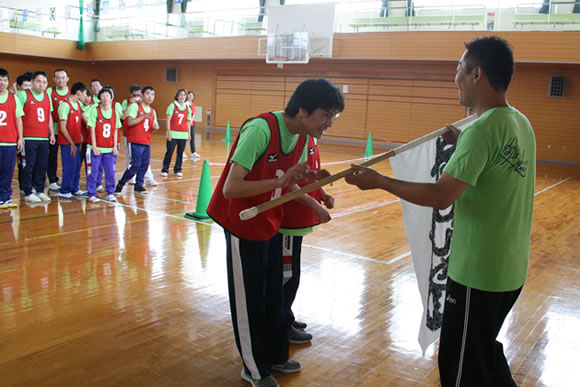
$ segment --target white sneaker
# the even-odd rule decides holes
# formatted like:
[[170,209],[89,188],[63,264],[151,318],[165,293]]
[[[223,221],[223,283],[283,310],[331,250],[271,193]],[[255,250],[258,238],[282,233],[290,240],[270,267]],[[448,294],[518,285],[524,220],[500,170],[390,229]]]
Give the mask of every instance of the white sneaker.
[[195,153],[192,153],[192,158],[197,159],[201,158],[201,157],[197,152],[193,152]]
[[42,192],[38,193],[35,195],[42,201],[47,202],[51,202],[51,198],[49,196]]
[[135,176],[129,180],[128,184],[135,185],[136,183],[136,178]]
[[79,196],[85,195],[87,192],[80,189],[78,190],[75,192],[74,191],[74,195]]
[[104,192],[105,190],[103,186],[104,185],[99,185],[96,189],[97,192]]
[[168,172],[161,172],[161,176],[166,177],[168,176]]
[[25,195],[25,191],[21,189],[20,190],[20,195]]
[[74,198],[74,195],[71,193],[63,193],[59,192],[58,195],[59,198],[70,199]]
[[53,191],[57,191],[61,188],[60,187],[57,182],[52,182],[54,183],[51,183],[48,187],[49,190]]
[[156,186],[157,184],[157,182],[152,178],[145,180],[145,185],[150,186]]
[[187,159],[187,156],[185,152],[184,152],[182,156],[182,159],[185,160]]
[[182,177],[183,175],[183,173],[181,172],[177,172],[176,171],[175,176]]
[[117,202],[116,198],[115,197],[112,193],[110,196],[109,194],[106,198],[107,201],[113,202]]
[[89,201],[92,203],[98,203],[100,201],[99,198],[95,197],[97,196],[93,196],[89,198]]
[[41,199],[34,194],[30,194],[30,195],[24,197],[25,201],[32,203],[41,203],[42,201]]

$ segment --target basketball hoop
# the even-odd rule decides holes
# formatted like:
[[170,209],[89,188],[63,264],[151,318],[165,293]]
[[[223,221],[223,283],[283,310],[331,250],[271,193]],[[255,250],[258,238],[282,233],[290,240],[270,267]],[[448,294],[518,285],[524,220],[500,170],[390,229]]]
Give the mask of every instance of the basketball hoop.
[[277,64],[277,68],[282,69],[284,66],[284,64],[289,62],[289,58],[286,56],[275,56],[272,61],[272,63],[276,63]]

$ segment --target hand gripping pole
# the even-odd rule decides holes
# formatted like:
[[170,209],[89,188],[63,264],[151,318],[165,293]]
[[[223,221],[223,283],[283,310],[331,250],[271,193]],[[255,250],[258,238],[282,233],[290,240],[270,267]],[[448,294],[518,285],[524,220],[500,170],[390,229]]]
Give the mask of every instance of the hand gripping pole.
[[[263,212],[288,202],[308,193],[345,177],[352,173],[352,168],[347,169],[296,190],[288,193],[278,198],[247,209],[240,212],[239,216],[241,220],[247,220],[252,218]],[[444,134],[448,131],[447,126],[433,132],[418,138],[408,143],[393,149],[374,158],[370,159],[359,165],[368,167],[415,147],[440,136]],[[464,126],[474,120],[476,116],[472,115],[454,123],[453,126],[458,128]]]

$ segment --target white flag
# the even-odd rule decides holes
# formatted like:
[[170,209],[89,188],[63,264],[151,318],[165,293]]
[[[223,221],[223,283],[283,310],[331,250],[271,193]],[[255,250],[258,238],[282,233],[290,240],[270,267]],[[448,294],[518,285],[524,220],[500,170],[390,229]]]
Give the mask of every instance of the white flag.
[[[453,228],[453,206],[443,210],[420,206],[401,200],[406,231],[413,259],[419,289],[423,306],[423,315],[421,321],[418,339],[424,355],[427,348],[439,338],[445,299],[445,293],[447,278],[447,266]],[[391,165],[396,179],[414,182],[435,182],[439,179],[446,164],[454,150],[454,146],[450,146],[438,137],[390,158]],[[454,125],[461,130],[470,125],[475,120],[475,115]]]

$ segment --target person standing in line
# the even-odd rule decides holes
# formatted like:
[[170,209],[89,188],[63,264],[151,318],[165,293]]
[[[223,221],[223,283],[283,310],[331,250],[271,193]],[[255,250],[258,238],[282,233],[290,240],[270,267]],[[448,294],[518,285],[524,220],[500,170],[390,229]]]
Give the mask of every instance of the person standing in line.
[[185,104],[187,96],[185,89],[181,88],[177,92],[174,98],[174,102],[169,105],[166,111],[167,117],[166,121],[167,131],[166,152],[163,161],[163,166],[160,174],[165,177],[169,175],[168,174],[172,156],[175,149],[177,146],[176,159],[174,169],[174,174],[179,177],[183,176],[182,171],[182,158],[190,133],[189,133],[192,120],[192,112],[190,107]]
[[[228,160],[215,189],[207,211],[211,218],[224,228],[227,246],[226,251],[230,307],[236,345],[243,361],[242,379],[256,386],[279,386],[271,371],[293,373],[301,370],[300,362],[289,359],[289,346],[288,335],[290,324],[284,303],[281,236],[278,232],[283,216],[283,209],[279,206],[245,221],[240,220],[238,215],[240,211],[279,197],[288,190],[298,189],[296,184],[319,179],[331,175],[326,170],[312,171],[306,163],[308,136],[320,138],[344,108],[344,99],[337,86],[325,79],[310,79],[301,83],[291,97],[284,112],[265,113],[245,122],[231,150]],[[329,221],[330,217],[317,201],[307,194],[296,200],[318,211],[321,223]]]
[[453,126],[444,138],[447,143],[456,144],[456,149],[444,169],[441,178],[435,183],[415,183],[388,178],[369,168],[353,165],[354,173],[346,178],[347,183],[356,185],[361,189],[383,189],[405,200],[419,205],[444,209],[454,204],[454,227],[448,264],[448,278],[439,349],[439,372],[442,386],[516,386],[501,344],[496,339],[507,315],[515,303],[527,278],[534,197],[536,154],[535,136],[529,121],[524,115],[507,103],[507,92],[514,70],[514,62],[512,50],[506,41],[495,35],[476,39],[465,44],[466,49],[458,64],[455,79],[461,104],[471,109],[479,117],[460,133]]
[[[283,205],[284,216],[279,231],[282,236],[283,278],[285,304],[290,323],[288,336],[290,344],[304,344],[312,341],[312,335],[304,331],[308,324],[296,320],[292,308],[297,292],[300,280],[301,268],[301,249],[303,237],[311,233],[314,226],[320,224],[319,218],[329,218],[329,214],[325,211],[321,217],[311,208],[297,201],[293,200]],[[308,154],[307,163],[313,171],[320,170],[320,156],[316,138],[310,137],[308,143]],[[309,193],[317,202],[322,203],[329,209],[334,208],[334,197],[326,192],[323,187]],[[325,210],[321,206],[319,211]]]
[[[123,100],[121,105],[122,109],[122,130],[125,153],[126,169],[129,169],[130,165],[131,157],[131,148],[127,135],[128,130],[127,117],[128,108],[130,105],[141,101],[142,97],[141,92],[141,86],[136,84],[130,86],[130,98]],[[135,185],[135,176],[129,180],[129,184]]]
[[87,89],[86,95],[83,94],[80,98],[78,102],[81,110],[81,139],[82,141],[80,149],[80,153],[81,171],[82,169],[82,164],[85,163],[85,175],[88,179],[88,171],[90,163],[90,158],[87,158],[88,151],[87,147],[91,140],[90,136],[90,132],[87,126],[88,118],[88,114],[91,109],[94,105],[92,103],[93,99],[92,97],[91,90]]
[[90,87],[92,94],[91,106],[92,105],[97,105],[101,102],[100,101],[98,97],[98,94],[102,88],[102,84],[101,80],[95,78],[90,81]]
[[75,195],[81,196],[87,193],[79,188],[81,161],[81,150],[82,138],[81,134],[82,112],[79,100],[84,99],[88,91],[87,87],[84,83],[78,82],[72,85],[70,95],[58,108],[60,127],[60,135],[58,140],[61,147],[62,169],[63,178],[61,187],[58,194],[59,198],[70,199]]
[[[91,170],[87,178],[87,188],[89,199],[92,203],[100,201],[96,196],[98,180],[101,178],[101,171],[104,169],[107,195],[106,200],[114,202],[116,201],[114,194],[115,188],[115,170],[116,160],[118,153],[118,130],[121,126],[119,111],[112,107],[114,92],[109,88],[103,87],[98,96],[100,104],[92,107],[89,113],[88,125],[90,132],[90,143],[87,150],[90,154],[91,165]],[[102,169],[99,167],[103,165]]]
[[48,157],[48,146],[55,143],[54,131],[52,119],[52,103],[46,91],[48,83],[47,74],[43,71],[36,71],[32,77],[32,85],[30,89],[20,91],[16,96],[22,104],[24,115],[22,119],[23,125],[24,148],[22,154],[25,164],[22,170],[22,186],[25,201],[32,203],[51,202],[50,197],[44,193],[46,178],[46,173]]
[[[20,91],[30,89],[32,86],[32,72],[25,72],[17,77],[16,81],[10,89],[10,93],[14,94],[16,96]],[[22,156],[23,152],[22,151],[18,151],[16,156],[17,160],[18,174],[18,178],[20,194],[24,195],[23,185],[22,184],[22,170],[24,167],[25,161]],[[35,192],[34,188],[32,192]]]
[[[124,114],[124,117],[127,117],[129,106],[134,103],[142,101],[142,92],[138,85],[133,85],[130,87],[131,97],[129,100],[124,100],[122,106]],[[149,165],[145,174],[144,181],[144,186],[156,186],[157,184],[155,179],[150,165]],[[131,158],[131,151],[132,147],[126,143],[126,155],[127,169],[129,169],[129,165]],[[130,132],[128,125],[124,124],[123,128],[123,132],[126,133]],[[136,174],[129,182],[129,184],[136,184]],[[137,91],[135,88],[139,88]]]
[[11,93],[8,90],[10,80],[8,71],[0,67],[0,209],[13,208],[18,206],[11,199],[12,191],[11,187],[17,152],[21,152],[24,146],[22,120],[24,114],[20,100]]
[[19,91],[30,89],[32,86],[32,77],[33,73],[31,72],[25,72],[17,77],[16,81],[11,87],[9,91],[13,94],[16,95]]
[[48,190],[57,191],[60,189],[59,178],[57,174],[58,164],[58,131],[59,125],[58,108],[61,103],[67,99],[70,94],[68,86],[69,77],[67,71],[59,68],[60,69],[55,70],[53,79],[55,83],[56,87],[51,87],[47,89],[47,93],[51,99],[53,107],[52,116],[56,141],[55,145],[49,145],[49,150],[47,166],[47,174],[49,182]]
[[142,89],[141,93],[143,97],[142,101],[129,106],[127,114],[128,126],[128,141],[131,145],[131,153],[132,157],[130,167],[126,170],[116,186],[115,193],[120,195],[124,186],[132,177],[136,175],[135,193],[146,194],[147,192],[143,185],[146,172],[149,167],[150,155],[151,132],[159,129],[156,112],[151,106],[155,97],[155,92],[152,86],[147,86]]
[[[202,157],[196,152],[195,141],[195,118],[194,118],[196,111],[196,107],[194,102],[195,100],[195,93],[192,91],[188,91],[186,104],[191,108],[192,114],[192,118],[190,128],[190,134],[189,139],[191,155],[193,159],[199,159]],[[187,157],[184,151],[183,156],[185,160]]]
[[[116,90],[110,85],[102,86],[101,90],[105,89],[109,90],[113,100],[111,103],[116,113],[119,117],[123,117],[122,107],[119,102],[114,102],[116,95]],[[100,163],[100,169],[97,176],[98,176],[96,181],[97,185],[96,192],[104,192],[105,188],[103,186],[103,177],[104,167],[105,167],[104,163]],[[87,145],[91,143],[90,133],[87,128]],[[90,153],[88,150],[85,156],[85,159],[87,154],[90,158]],[[118,141],[120,144],[120,135]],[[85,145],[85,151],[87,148]],[[88,122],[88,115],[87,120]]]

